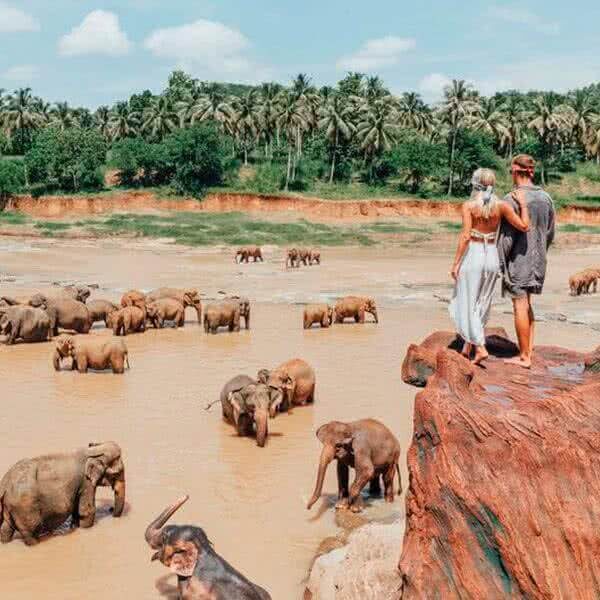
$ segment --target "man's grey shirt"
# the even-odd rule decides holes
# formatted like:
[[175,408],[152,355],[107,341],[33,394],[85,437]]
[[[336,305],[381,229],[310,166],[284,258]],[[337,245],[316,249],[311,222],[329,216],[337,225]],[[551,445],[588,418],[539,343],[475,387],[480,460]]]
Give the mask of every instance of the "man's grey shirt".
[[[520,232],[504,220],[501,226],[498,246],[503,276],[503,290],[512,295],[519,296],[526,292],[540,294],[545,280],[547,262],[546,258],[547,250],[554,240],[555,230],[555,211],[551,197],[538,186],[520,186],[517,190],[524,191],[530,219],[530,228],[528,232]],[[519,213],[519,206],[509,193],[504,199]]]

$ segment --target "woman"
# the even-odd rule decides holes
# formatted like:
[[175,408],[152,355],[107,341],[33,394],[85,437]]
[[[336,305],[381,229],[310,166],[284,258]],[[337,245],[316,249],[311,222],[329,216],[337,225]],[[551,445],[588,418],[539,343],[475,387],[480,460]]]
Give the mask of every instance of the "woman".
[[495,173],[489,169],[478,169],[473,175],[471,182],[472,188],[471,198],[462,205],[463,228],[459,240],[455,258],[450,274],[456,282],[454,296],[449,307],[449,312],[455,323],[457,331],[464,341],[463,355],[470,359],[474,347],[476,352],[472,362],[478,365],[488,358],[485,342],[484,328],[488,320],[495,285],[500,269],[498,252],[496,246],[497,234],[503,218],[518,230],[525,232],[529,230],[529,216],[524,195],[513,191],[513,197],[520,207],[520,217],[508,203],[500,201],[494,193],[494,188],[496,181]]

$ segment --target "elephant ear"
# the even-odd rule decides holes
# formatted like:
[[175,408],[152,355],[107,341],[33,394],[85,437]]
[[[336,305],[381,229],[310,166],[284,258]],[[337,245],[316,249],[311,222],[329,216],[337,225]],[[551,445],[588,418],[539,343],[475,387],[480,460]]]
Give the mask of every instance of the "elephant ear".
[[86,461],[85,470],[85,477],[94,485],[103,477],[106,467],[103,461],[98,457],[91,457]]
[[171,559],[170,566],[169,565],[171,571],[181,577],[188,578],[192,576],[198,559],[199,551],[195,544],[190,541],[179,541],[174,546],[175,551]]
[[317,438],[324,444],[329,444],[337,446],[352,444],[353,439],[352,437],[352,433],[349,426],[345,423],[333,421],[320,427],[316,433]]

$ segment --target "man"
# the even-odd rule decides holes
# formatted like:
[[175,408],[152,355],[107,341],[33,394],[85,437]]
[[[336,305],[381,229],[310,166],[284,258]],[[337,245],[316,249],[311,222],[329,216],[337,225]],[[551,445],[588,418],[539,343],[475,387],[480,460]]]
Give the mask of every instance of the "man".
[[506,222],[502,223],[499,242],[500,261],[503,273],[503,295],[509,295],[513,302],[515,328],[518,340],[520,355],[505,362],[527,368],[531,367],[534,342],[534,326],[535,320],[532,304],[532,295],[542,293],[546,271],[546,253],[554,238],[555,230],[555,213],[552,200],[548,194],[533,183],[535,168],[535,161],[531,156],[523,154],[513,157],[511,171],[514,188],[513,192],[505,197],[504,201],[511,203],[518,213],[518,205],[514,198],[515,195],[523,195],[527,204],[530,221],[529,232],[519,232]]

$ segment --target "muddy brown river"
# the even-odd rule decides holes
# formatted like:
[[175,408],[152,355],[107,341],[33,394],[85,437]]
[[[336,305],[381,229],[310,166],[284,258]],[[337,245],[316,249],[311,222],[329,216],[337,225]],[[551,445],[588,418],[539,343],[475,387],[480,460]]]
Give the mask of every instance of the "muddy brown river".
[[[93,529],[62,530],[29,549],[18,539],[0,549],[1,598],[13,599],[81,600],[176,598],[176,581],[159,562],[150,563],[151,552],[142,537],[147,524],[163,507],[185,493],[191,498],[171,521],[202,526],[222,556],[279,600],[300,599],[308,567],[321,540],[338,532],[334,518],[335,468],[330,468],[321,501],[309,513],[304,506],[313,488],[320,445],[313,432],[325,421],[373,417],[385,422],[401,440],[404,488],[407,484],[405,453],[411,438],[414,389],[403,384],[398,373],[407,343],[420,340],[433,330],[451,328],[442,298],[450,293],[447,275],[450,253],[418,253],[415,248],[338,249],[323,251],[323,266],[285,271],[279,249],[266,249],[265,264],[235,265],[229,249],[193,250],[155,243],[0,240],[0,295],[25,293],[61,282],[98,283],[91,297],[116,299],[129,287],[148,289],[163,285],[194,286],[212,298],[220,291],[245,293],[254,301],[251,332],[206,336],[189,311],[185,329],[153,331],[126,337],[132,368],[123,376],[100,373],[53,372],[50,360],[52,344],[0,346],[2,410],[0,414],[0,475],[21,458],[80,447],[92,441],[116,440],[123,448],[127,481],[127,504],[122,519],[111,518],[112,495],[109,490],[98,493],[98,519]],[[232,376],[274,366],[294,356],[312,363],[318,376],[315,406],[298,408],[271,421],[267,447],[259,449],[251,438],[240,438],[222,420],[218,404],[208,413],[203,406],[217,398],[222,385]],[[567,322],[551,320],[539,324],[538,341],[589,350],[600,342],[598,332],[568,321],[583,311],[592,322],[600,306],[600,296],[578,302],[565,296],[564,274],[599,259],[597,250],[555,252],[544,307],[549,314],[563,309],[568,315]],[[381,324],[335,326],[329,330],[302,331],[302,302],[327,300],[351,292],[372,294],[379,300]],[[364,514],[371,519],[404,518],[403,497],[390,506],[374,500]],[[506,304],[498,304],[492,324],[512,330]],[[91,335],[108,335],[105,329],[95,328]]]

